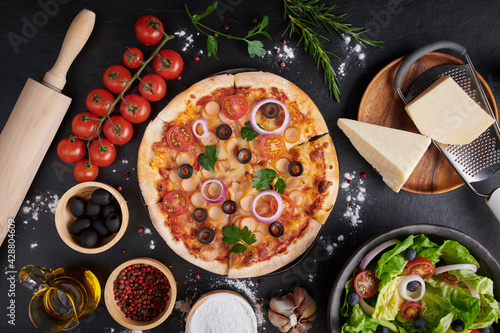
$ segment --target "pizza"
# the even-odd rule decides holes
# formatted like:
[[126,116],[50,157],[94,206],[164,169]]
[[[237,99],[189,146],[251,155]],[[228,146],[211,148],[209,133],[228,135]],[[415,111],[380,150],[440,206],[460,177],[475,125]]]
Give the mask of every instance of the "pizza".
[[[261,276],[272,272],[292,262],[312,245],[334,206],[338,190],[338,165],[336,152],[325,122],[319,110],[308,96],[294,84],[274,74],[262,72],[242,72],[212,76],[196,83],[175,97],[149,124],[144,134],[139,150],[137,171],[140,188],[154,227],[173,251],[189,262],[209,271],[235,278]],[[235,245],[225,239],[224,234],[227,229],[245,232],[253,238],[253,243],[236,251]]]

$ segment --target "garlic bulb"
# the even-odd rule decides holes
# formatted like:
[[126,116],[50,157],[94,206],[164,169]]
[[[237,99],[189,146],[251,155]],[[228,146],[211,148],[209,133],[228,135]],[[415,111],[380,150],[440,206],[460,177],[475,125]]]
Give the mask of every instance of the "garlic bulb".
[[277,327],[280,332],[295,333],[305,332],[312,328],[312,323],[316,317],[316,303],[314,299],[310,297],[305,289],[300,287],[296,287],[293,292],[280,297],[271,298],[268,314],[269,319],[272,324]]

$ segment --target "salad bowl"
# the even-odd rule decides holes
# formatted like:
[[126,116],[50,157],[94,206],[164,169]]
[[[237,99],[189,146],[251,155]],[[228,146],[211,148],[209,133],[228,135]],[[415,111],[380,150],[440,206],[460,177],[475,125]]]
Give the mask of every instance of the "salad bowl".
[[340,311],[344,303],[345,291],[345,285],[349,279],[353,278],[353,272],[360,264],[365,256],[372,250],[383,243],[393,239],[398,239],[402,241],[411,235],[425,234],[432,242],[441,243],[445,240],[452,240],[458,242],[468,249],[471,255],[476,259],[479,264],[479,268],[477,274],[488,277],[494,281],[494,295],[496,300],[500,300],[500,265],[485,247],[471,237],[458,230],[448,227],[430,224],[414,224],[393,229],[372,238],[367,241],[350,257],[342,268],[333,285],[330,295],[328,310],[328,319],[329,331],[332,333],[340,333],[347,318],[341,316]]

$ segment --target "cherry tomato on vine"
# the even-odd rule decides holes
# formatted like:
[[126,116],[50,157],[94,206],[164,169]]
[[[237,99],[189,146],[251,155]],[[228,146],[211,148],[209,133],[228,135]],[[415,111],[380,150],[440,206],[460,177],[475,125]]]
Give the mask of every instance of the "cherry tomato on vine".
[[93,114],[89,112],[80,113],[73,118],[71,127],[74,134],[77,137],[85,139],[93,139],[97,137],[101,130],[101,128],[97,129],[99,125],[99,119]]
[[94,140],[91,144],[89,150],[89,155],[91,160],[96,166],[101,167],[105,167],[110,165],[114,160],[116,156],[116,149],[114,145],[108,140],[103,138],[103,139]]
[[88,159],[84,159],[79,162],[74,166],[73,170],[73,174],[75,178],[78,182],[84,182],[91,181],[95,180],[98,174],[99,170],[99,168],[95,165],[91,163]]
[[132,123],[138,124],[143,122],[149,117],[151,110],[150,103],[143,97],[139,95],[135,94],[131,94],[123,97],[120,106],[120,112],[123,117]]
[[161,50],[158,54],[153,60],[153,67],[156,73],[165,79],[174,79],[179,76],[182,71],[184,63],[182,57],[176,52],[172,50]]
[[116,94],[121,93],[126,86],[127,82],[131,80],[132,76],[128,69],[121,65],[112,65],[106,69],[103,75],[103,82],[106,88],[110,91]]
[[122,116],[113,116],[106,120],[103,126],[103,132],[105,136],[112,144],[119,145],[129,142],[132,137],[133,133],[133,127],[131,123]]
[[140,42],[146,45],[154,45],[160,42],[164,36],[163,32],[164,30],[162,22],[154,15],[144,15],[138,19],[135,25],[135,33],[137,37]]
[[141,66],[143,61],[144,61],[144,57],[143,53],[140,49],[133,47],[132,48],[128,48],[125,52],[123,56],[123,60],[125,65],[130,68],[137,68]]
[[63,161],[67,163],[75,163],[83,159],[86,152],[86,148],[85,144],[82,140],[72,137],[68,137],[60,141],[57,146],[57,153],[59,158]]
[[164,79],[158,75],[154,74],[146,74],[141,80],[139,87],[139,91],[140,95],[149,101],[155,102],[161,100],[165,96],[167,88],[166,84]]
[[102,117],[107,113],[110,108],[110,105],[115,99],[111,93],[105,89],[97,88],[89,92],[85,100],[86,106],[89,111],[97,116]]

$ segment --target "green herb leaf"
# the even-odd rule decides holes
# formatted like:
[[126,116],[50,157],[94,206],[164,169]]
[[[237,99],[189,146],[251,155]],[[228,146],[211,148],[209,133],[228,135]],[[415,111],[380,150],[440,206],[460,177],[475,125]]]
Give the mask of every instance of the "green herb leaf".
[[223,227],[223,240],[226,244],[231,245],[230,252],[233,253],[244,253],[248,249],[253,251],[253,247],[249,246],[257,241],[256,235],[252,233],[250,229],[246,226],[242,229],[235,224],[230,225],[232,226],[227,227]]
[[208,55],[209,57],[213,55],[216,59],[218,59],[217,54],[218,46],[218,42],[216,38],[214,36],[210,35],[208,36],[207,37],[207,45]]
[[192,17],[193,23],[196,24],[198,23],[200,19],[207,17],[209,15],[217,8],[218,2],[216,2],[209,6],[208,6],[205,12],[200,14],[194,14]]
[[286,187],[286,183],[285,182],[282,178],[278,178],[275,183],[274,188],[276,192],[283,195]]
[[248,53],[251,58],[253,58],[257,55],[258,57],[262,57],[266,54],[266,50],[264,49],[264,45],[261,41],[257,40],[245,40],[248,44]]
[[255,139],[259,134],[253,129],[250,122],[249,121],[245,123],[245,127],[241,129],[241,134],[242,138],[248,140],[246,141],[251,141]]
[[246,251],[248,247],[246,245],[239,243],[235,243],[230,249],[230,253],[242,254]]
[[216,163],[218,159],[218,150],[216,145],[210,145],[205,147],[205,154],[200,154],[199,157],[199,162],[202,167],[207,170],[213,173],[215,173],[215,169],[214,168]]

